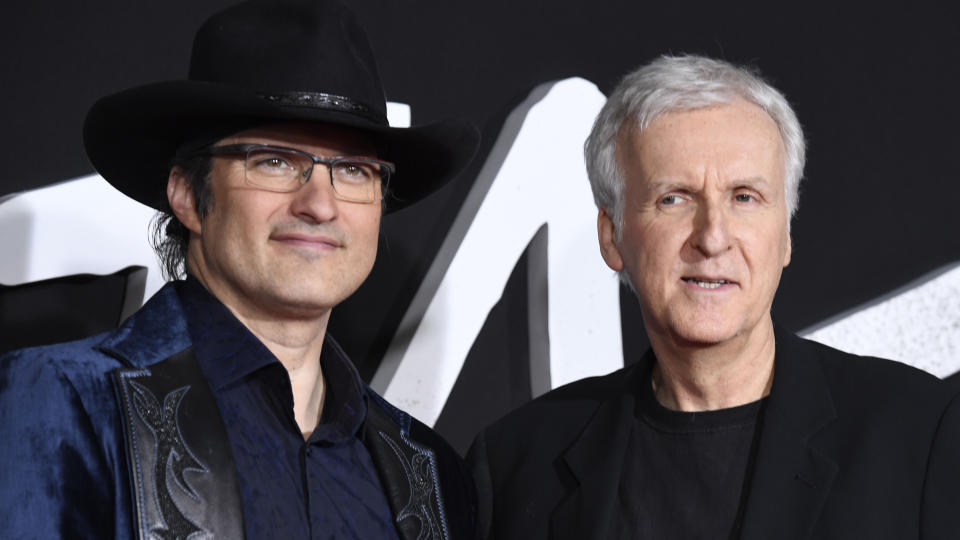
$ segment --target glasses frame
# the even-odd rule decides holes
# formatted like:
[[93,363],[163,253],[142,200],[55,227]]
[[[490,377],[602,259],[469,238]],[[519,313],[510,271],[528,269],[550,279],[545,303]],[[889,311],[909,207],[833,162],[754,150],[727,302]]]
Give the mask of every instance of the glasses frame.
[[[289,193],[296,192],[311,179],[313,170],[318,163],[326,166],[331,186],[337,198],[349,202],[370,204],[379,199],[367,200],[351,198],[338,192],[334,180],[334,166],[339,163],[367,163],[379,165],[381,180],[381,200],[386,189],[390,176],[396,172],[396,165],[384,160],[363,156],[344,156],[322,157],[297,149],[283,146],[259,144],[230,144],[232,145],[211,146],[196,153],[214,156],[227,155],[242,155],[244,159],[244,177],[246,182],[253,187],[267,191],[282,193]],[[291,189],[274,189],[256,184],[249,180],[246,166],[250,153],[258,150],[276,151],[295,154],[303,156],[311,160],[313,165],[302,175],[298,185]]]

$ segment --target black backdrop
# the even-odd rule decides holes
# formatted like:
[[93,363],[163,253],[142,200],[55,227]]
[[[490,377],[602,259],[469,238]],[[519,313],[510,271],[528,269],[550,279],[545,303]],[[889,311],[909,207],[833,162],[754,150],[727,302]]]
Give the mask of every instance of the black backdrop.
[[[370,280],[335,312],[330,328],[352,356],[364,376],[370,379],[508,114],[540,83],[578,76],[590,80],[606,93],[625,71],[661,53],[696,52],[758,66],[790,99],[807,131],[809,154],[799,213],[793,229],[794,258],[785,273],[774,308],[775,319],[796,331],[862,304],[960,258],[957,167],[960,65],[960,21],[952,9],[900,9],[879,5],[812,7],[799,1],[787,5],[739,6],[711,2],[658,4],[634,1],[479,2],[354,0],[349,3],[367,25],[390,100],[411,104],[414,124],[453,115],[469,118],[481,128],[485,140],[473,167],[425,203],[385,218],[380,253]],[[206,16],[231,2],[220,0],[168,0],[164,2],[93,0],[84,2],[6,3],[0,69],[3,74],[0,196],[91,173],[81,147],[80,128],[85,110],[96,97],[136,84],[184,76],[193,32]],[[490,314],[436,427],[463,450],[479,427],[530,397],[526,360],[525,258],[520,259],[502,300]],[[646,345],[635,301],[621,293],[625,359],[636,358]]]

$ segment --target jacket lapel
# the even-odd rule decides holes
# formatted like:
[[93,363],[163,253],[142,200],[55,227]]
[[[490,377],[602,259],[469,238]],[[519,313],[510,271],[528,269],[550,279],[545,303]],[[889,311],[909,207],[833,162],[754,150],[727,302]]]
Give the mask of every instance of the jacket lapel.
[[145,539],[160,536],[166,538],[244,538],[242,499],[231,447],[215,398],[198,366],[192,348],[145,368],[114,370],[114,381],[122,413],[125,447],[139,538]]
[[621,474],[635,410],[635,388],[652,359],[652,355],[648,354],[625,375],[623,386],[601,404],[576,441],[563,455],[563,460],[575,481],[573,486],[551,515],[551,538],[558,540],[565,539],[601,539],[610,538],[609,528],[615,518],[617,496]]
[[122,419],[134,514],[133,518],[139,538],[197,536],[223,538],[244,538],[242,502],[231,446],[215,399],[193,353],[185,316],[174,284],[168,284],[150,299],[144,306],[97,346],[100,351],[121,361],[128,367],[115,370],[113,375]]
[[838,470],[838,465],[811,444],[813,436],[836,417],[829,389],[814,352],[795,336],[777,328],[776,334],[776,355],[774,381],[764,418],[744,515],[741,540],[757,540],[775,538],[784,540],[809,538]]
[[451,535],[440,489],[440,476],[437,458],[433,450],[411,437],[411,418],[387,403],[373,392],[369,392],[367,416],[364,426],[364,444],[368,450],[372,461],[379,472],[382,486],[392,513],[399,538],[403,540],[451,540]]

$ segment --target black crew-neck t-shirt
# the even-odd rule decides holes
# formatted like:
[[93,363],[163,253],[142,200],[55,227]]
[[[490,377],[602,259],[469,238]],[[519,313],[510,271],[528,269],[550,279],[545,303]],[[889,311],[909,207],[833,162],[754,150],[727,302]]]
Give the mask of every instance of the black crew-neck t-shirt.
[[617,528],[620,538],[685,540],[702,539],[728,539],[737,521],[746,478],[752,466],[752,450],[764,399],[733,408],[702,412],[673,411],[664,407],[654,398],[648,370],[637,392],[637,404],[618,494],[619,509]]

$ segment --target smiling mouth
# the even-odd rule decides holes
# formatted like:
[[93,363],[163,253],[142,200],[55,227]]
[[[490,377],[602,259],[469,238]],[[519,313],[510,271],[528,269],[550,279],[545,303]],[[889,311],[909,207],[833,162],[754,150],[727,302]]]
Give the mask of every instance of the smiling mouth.
[[728,280],[720,279],[716,280],[695,278],[689,277],[685,277],[681,279],[685,282],[697,285],[699,287],[707,289],[716,289],[724,285],[734,283]]
[[272,240],[293,246],[299,246],[316,249],[332,250],[343,246],[337,239],[327,236],[315,236],[291,234],[282,234],[271,237]]

